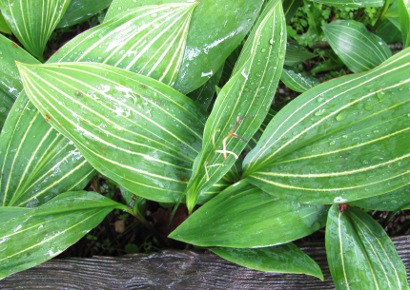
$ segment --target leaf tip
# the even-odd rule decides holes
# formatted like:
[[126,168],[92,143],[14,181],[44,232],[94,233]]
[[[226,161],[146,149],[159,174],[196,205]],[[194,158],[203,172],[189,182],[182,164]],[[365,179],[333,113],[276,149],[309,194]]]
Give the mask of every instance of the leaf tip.
[[26,67],[30,65],[29,64],[20,62],[19,61],[15,61],[16,67],[17,67],[20,74],[21,75],[23,75],[25,70],[28,68]]
[[174,230],[168,235],[168,238],[175,239],[173,240],[178,240],[178,235],[176,233],[178,230],[178,228]]
[[181,224],[168,235],[168,238],[179,241],[183,242],[188,243],[188,241],[184,239],[184,231],[182,228],[182,234],[181,231],[181,226],[184,224]]
[[322,272],[320,268],[319,267],[319,272],[318,272],[313,275],[312,276],[319,279],[320,281],[324,282],[324,277]]

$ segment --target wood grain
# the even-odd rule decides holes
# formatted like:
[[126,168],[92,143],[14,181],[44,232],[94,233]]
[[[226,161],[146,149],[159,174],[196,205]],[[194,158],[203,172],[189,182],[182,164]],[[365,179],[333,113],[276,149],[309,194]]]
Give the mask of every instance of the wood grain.
[[[301,248],[320,264],[323,270],[325,278],[324,282],[312,277],[301,275],[267,273],[245,269],[224,260],[207,251],[202,253],[189,251],[165,251],[148,255],[136,254],[116,258],[110,257],[55,259],[31,269],[13,275],[0,282],[0,289],[157,289],[282,289],[334,289],[327,266],[323,243],[315,242]],[[392,238],[409,274],[410,266],[410,236]]]

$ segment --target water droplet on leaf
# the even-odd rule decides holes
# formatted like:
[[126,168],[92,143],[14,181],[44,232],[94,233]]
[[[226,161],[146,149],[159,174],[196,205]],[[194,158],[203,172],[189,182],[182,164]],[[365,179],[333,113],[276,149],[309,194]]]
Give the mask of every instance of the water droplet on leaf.
[[336,121],[341,121],[345,119],[347,115],[347,112],[345,111],[341,111],[336,117]]
[[326,110],[322,108],[322,109],[317,110],[314,114],[316,116],[320,116],[324,114]]
[[371,103],[367,103],[364,105],[364,109],[367,111],[371,111],[373,109],[373,105]]
[[383,102],[384,100],[384,93],[385,92],[381,91],[376,93],[376,97],[378,98],[379,102]]

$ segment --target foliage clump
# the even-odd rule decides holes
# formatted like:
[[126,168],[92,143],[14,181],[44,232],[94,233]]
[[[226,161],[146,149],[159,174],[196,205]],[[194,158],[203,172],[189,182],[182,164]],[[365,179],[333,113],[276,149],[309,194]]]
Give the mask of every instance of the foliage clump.
[[[1,44],[0,65],[5,73],[0,78],[1,116],[0,155],[0,214],[6,222],[0,228],[0,279],[55,257],[84,236],[114,210],[122,217],[115,223],[117,232],[124,232],[124,224],[132,215],[161,239],[166,231],[152,228],[152,220],[176,219],[168,238],[208,249],[224,258],[250,268],[271,272],[302,273],[323,279],[321,268],[292,242],[324,229],[328,264],[337,289],[376,288],[408,289],[406,270],[386,232],[367,212],[373,210],[394,212],[410,208],[409,122],[410,44],[409,30],[410,8],[406,1],[299,1],[193,0],[141,1],[122,0],[106,1],[48,0],[41,3],[25,0],[18,3],[1,1],[0,40]],[[76,30],[87,18],[97,14],[89,22],[93,27],[69,39],[62,47],[55,47],[62,32]],[[154,202],[167,212],[146,219],[147,208]],[[292,92],[292,98],[280,96],[280,92]],[[129,243],[126,252],[139,251]]]

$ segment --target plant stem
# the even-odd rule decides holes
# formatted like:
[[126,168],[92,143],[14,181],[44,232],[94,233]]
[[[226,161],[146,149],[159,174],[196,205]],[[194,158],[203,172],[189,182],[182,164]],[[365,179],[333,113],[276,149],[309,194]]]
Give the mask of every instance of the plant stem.
[[375,24],[373,28],[373,31],[375,31],[380,25],[385,18],[385,13],[386,15],[388,8],[389,10],[390,2],[392,1],[388,0],[385,0],[384,6],[383,7]]

